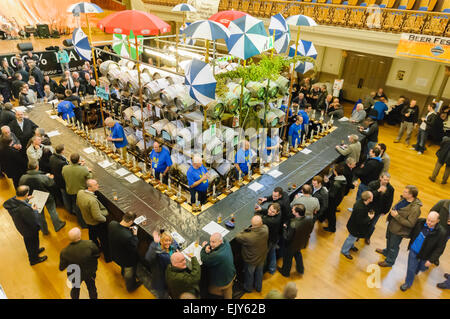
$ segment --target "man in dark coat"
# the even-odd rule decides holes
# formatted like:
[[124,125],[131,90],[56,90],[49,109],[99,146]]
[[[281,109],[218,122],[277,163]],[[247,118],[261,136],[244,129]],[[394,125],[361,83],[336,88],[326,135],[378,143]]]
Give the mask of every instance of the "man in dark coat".
[[19,94],[22,87],[25,83],[22,79],[23,79],[21,73],[15,73],[14,76],[11,86],[11,88],[12,94],[15,99],[17,99],[19,98]]
[[182,294],[187,292],[197,297],[200,297],[200,290],[199,286],[201,277],[201,269],[197,257],[193,256],[191,259],[191,268],[188,268],[186,264],[186,258],[181,252],[174,252],[170,258],[171,264],[167,266],[165,274],[169,294],[172,299],[179,299]]
[[450,199],[444,199],[446,200],[441,200],[436,203],[431,209],[431,211],[435,211],[439,213],[440,218],[440,223],[447,231],[447,236],[450,236]]
[[353,210],[347,224],[347,228],[349,232],[349,235],[345,241],[341,249],[341,253],[350,260],[354,258],[349,254],[350,250],[355,251],[359,251],[354,245],[358,238],[365,238],[369,230],[370,221],[374,218],[374,212],[370,210],[370,206],[369,206],[373,199],[373,195],[370,191],[366,191],[361,194],[361,199],[357,200],[353,207]]
[[58,85],[55,80],[52,79],[48,76],[50,75],[46,75],[45,74],[44,79],[43,87],[45,87],[45,85],[49,85],[51,92],[55,93],[57,89]]
[[[368,117],[363,121],[363,126],[359,126],[359,132],[366,137],[366,142],[365,147],[362,147],[362,149],[365,149],[364,154],[367,155],[371,148],[372,149],[378,142],[378,136],[379,130],[377,122],[372,118]],[[359,161],[359,158],[355,160]]]
[[314,216],[314,220],[318,219],[321,223],[322,222],[324,221],[326,217],[326,213],[328,209],[329,202],[328,197],[328,191],[323,185],[323,179],[321,176],[317,175],[312,180],[313,193],[313,197],[317,198],[319,200],[320,208],[316,215]]
[[137,289],[142,283],[142,282],[136,280],[136,271],[138,259],[137,247],[138,245],[137,228],[131,228],[136,218],[136,213],[125,213],[120,223],[113,221],[108,225],[108,232],[109,244],[111,251],[111,256],[114,262],[115,262],[122,268],[121,273],[125,280],[127,291],[131,292]]
[[38,216],[37,206],[28,204],[29,187],[24,185],[25,186],[19,186],[16,191],[16,196],[7,200],[4,204],[5,209],[9,212],[18,231],[22,235],[28,255],[29,261],[32,266],[47,260],[47,256],[40,257],[39,254],[43,252],[44,248],[39,248],[39,230],[40,228],[38,220]]
[[11,103],[5,103],[4,106],[3,110],[0,115],[0,127],[7,125],[16,118],[15,113],[13,110],[12,112],[13,106]]
[[415,99],[410,100],[410,104],[404,107],[401,113],[402,115],[402,120],[399,131],[398,135],[393,142],[398,144],[402,138],[405,131],[406,131],[406,136],[405,143],[409,146],[412,133],[414,126],[418,121],[419,113],[419,108]]
[[289,196],[281,187],[276,187],[273,191],[271,196],[264,197],[258,199],[258,203],[261,204],[265,202],[270,202],[277,203],[280,205],[281,209],[281,223],[287,222],[293,216],[289,213],[291,212]]
[[268,209],[256,209],[255,214],[261,215],[263,223],[268,226],[269,232],[268,246],[268,250],[266,262],[266,268],[270,274],[274,274],[276,270],[276,249],[279,239],[281,232],[281,225],[282,227],[281,218],[281,207],[279,203],[273,203],[269,205]]
[[344,196],[345,196],[349,193],[350,189],[354,189],[355,188],[354,181],[354,170],[358,161],[350,157],[346,159],[344,169],[343,175],[345,176],[347,182],[345,188]]
[[432,174],[433,175],[428,178],[433,182],[435,182],[436,178],[438,175],[441,168],[441,167],[445,165],[445,169],[441,184],[446,184],[449,176],[450,176],[450,137],[446,136],[448,137],[444,137],[441,143],[440,148],[436,153],[437,159],[434,170]]
[[390,183],[390,173],[383,173],[378,180],[370,182],[368,186],[368,190],[372,192],[373,196],[372,207],[375,213],[374,217],[371,221],[369,228],[369,231],[365,239],[366,244],[370,246],[370,239],[375,229],[376,224],[379,218],[389,212],[393,202],[394,193],[394,189]]
[[337,165],[333,171],[333,175],[326,184],[327,189],[329,189],[328,196],[329,196],[328,200],[329,204],[326,213],[325,217],[328,221],[328,227],[325,227],[324,230],[330,232],[334,233],[336,230],[336,212],[338,207],[343,200],[347,182],[345,176],[343,175],[344,169],[343,165]]
[[[34,122],[27,118],[24,118],[24,113],[20,110],[16,110],[16,119],[10,122],[8,125],[13,133],[17,136],[23,146],[27,145],[29,140],[35,135],[35,131],[38,126]],[[25,151],[25,147],[21,148]]]
[[63,167],[69,164],[64,154],[64,145],[60,144],[55,147],[55,152],[50,157],[49,161],[50,171],[54,178],[55,183],[60,192],[64,206],[68,212],[71,212],[71,208],[70,199],[66,192],[66,186],[64,178],[62,175],[62,171]]
[[42,89],[44,85],[44,76],[42,72],[37,66],[35,62],[34,63],[30,63],[30,75],[34,76],[35,79],[40,85]]
[[432,264],[439,265],[439,258],[444,251],[447,238],[447,232],[439,222],[439,212],[431,211],[428,215],[427,219],[422,218],[418,219],[411,233],[411,239],[408,247],[409,251],[407,273],[405,283],[401,285],[400,290],[405,291],[412,286],[415,276],[421,271],[426,271]]
[[[47,200],[45,205],[50,215],[55,232],[57,232],[63,228],[67,222],[61,221],[56,210],[56,205],[55,200],[53,194],[55,190],[55,183],[52,178],[53,176],[49,174],[45,174],[39,170],[39,166],[37,161],[31,160],[28,164],[28,170],[25,175],[22,176],[19,181],[19,185],[25,185],[29,186],[31,194],[34,190],[38,190],[44,192],[49,193]],[[39,215],[41,215],[42,230],[44,234],[48,234],[48,227],[43,212]]]
[[90,299],[97,299],[97,291],[95,283],[96,274],[100,253],[98,247],[90,240],[81,240],[81,230],[78,228],[74,228],[69,231],[68,236],[71,243],[61,251],[59,269],[61,272],[67,268],[67,273],[68,279],[72,281],[71,298],[74,299],[79,299],[81,283],[84,281],[88,289]]
[[296,262],[296,269],[298,273],[303,274],[304,270],[303,260],[301,250],[307,247],[311,233],[314,227],[314,219],[310,217],[305,217],[305,207],[301,204],[296,204],[292,209],[292,214],[294,217],[288,223],[283,225],[283,236],[286,247],[284,250],[283,259],[283,266],[277,270],[285,277],[289,277],[292,265],[292,259],[295,258]]
[[0,165],[3,171],[7,176],[13,180],[13,183],[16,189],[19,185],[19,181],[21,176],[26,172],[27,166],[27,161],[26,157],[21,151],[16,149],[12,146],[13,142],[11,136],[0,138]]
[[369,157],[359,168],[355,169],[355,176],[360,178],[361,182],[358,188],[358,191],[356,196],[356,200],[359,200],[361,195],[364,191],[368,190],[368,184],[373,181],[378,179],[383,169],[384,165],[380,156],[381,150],[375,147],[369,151]]

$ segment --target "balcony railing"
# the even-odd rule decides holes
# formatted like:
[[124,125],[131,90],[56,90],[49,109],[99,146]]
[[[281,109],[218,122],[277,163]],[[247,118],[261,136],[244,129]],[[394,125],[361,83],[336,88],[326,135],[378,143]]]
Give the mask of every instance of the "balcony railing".
[[[282,13],[285,17],[298,14],[301,14],[312,17],[318,24],[335,26],[395,33],[407,33],[426,34],[440,36],[450,36],[450,14],[446,13],[419,11],[382,8],[375,6],[371,6],[367,7],[292,1],[266,0],[221,0],[218,11],[229,10],[233,9],[246,12],[254,16],[264,18],[268,18],[277,13]],[[145,3],[150,4],[172,6],[182,2],[182,0],[144,0]]]

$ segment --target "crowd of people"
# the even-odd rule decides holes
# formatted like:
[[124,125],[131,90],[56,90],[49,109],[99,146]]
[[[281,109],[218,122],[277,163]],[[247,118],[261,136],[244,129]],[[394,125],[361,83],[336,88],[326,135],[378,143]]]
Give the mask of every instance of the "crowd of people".
[[[2,87],[0,122],[1,130],[0,144],[1,170],[12,179],[17,195],[4,203],[25,243],[30,265],[35,265],[46,260],[39,242],[39,231],[48,236],[50,232],[43,211],[28,202],[35,189],[49,194],[45,204],[56,233],[65,227],[66,222],[61,220],[56,209],[58,202],[76,217],[79,225],[68,232],[70,244],[62,250],[60,257],[60,271],[75,264],[81,268],[81,282],[86,282],[90,298],[98,298],[95,281],[99,256],[103,254],[105,261],[119,264],[128,291],[135,291],[142,283],[135,274],[139,260],[150,269],[152,276],[152,287],[158,298],[200,297],[200,280],[202,272],[206,270],[209,294],[229,299],[233,297],[233,285],[237,276],[234,258],[229,241],[216,232],[201,245],[201,265],[193,256],[189,268],[178,244],[168,231],[154,232],[152,241],[143,259],[139,257],[135,212],[126,212],[121,221],[110,221],[108,211],[96,196],[99,184],[78,153],[65,154],[64,145],[53,145],[43,129],[24,116],[21,110],[13,111],[12,103],[6,102],[16,95],[20,102],[34,104],[38,98],[48,101],[55,97],[59,99],[58,112],[64,119],[79,118],[73,103],[83,94],[92,92],[92,71],[87,64],[83,73],[66,71],[59,85],[46,76],[40,76],[34,61],[28,61],[28,71],[19,62],[16,73],[3,62],[1,73],[8,75]],[[349,120],[365,138],[363,146],[356,134],[350,135],[347,142],[335,146],[340,157],[335,165],[313,178],[311,182],[302,186],[299,194],[291,201],[286,191],[279,187],[275,188],[270,196],[260,198],[255,206],[254,216],[248,221],[250,225],[235,237],[240,244],[243,263],[243,288],[245,292],[262,291],[264,271],[273,274],[277,271],[284,277],[290,277],[293,258],[298,273],[304,275],[302,251],[307,249],[310,236],[316,223],[329,233],[336,233],[336,214],[343,199],[358,185],[356,197],[347,226],[348,236],[342,244],[341,254],[351,261],[358,250],[355,244],[361,238],[369,245],[378,220],[385,214],[389,222],[386,234],[386,247],[375,250],[385,258],[379,262],[379,267],[393,267],[399,252],[402,239],[410,239],[408,269],[402,291],[409,289],[419,271],[425,271],[433,264],[438,265],[450,232],[449,199],[439,201],[431,210],[426,219],[420,218],[422,205],[417,187],[406,184],[399,201],[395,201],[394,189],[390,182],[390,161],[386,145],[378,140],[378,125],[384,118],[386,95],[381,90],[356,104]],[[308,130],[312,112],[318,111],[338,119],[344,117],[343,108],[338,99],[327,92],[326,86],[311,85],[310,79],[305,79],[297,88],[297,93],[290,106],[288,135],[290,146],[299,145]],[[205,202],[209,176],[200,156],[194,156],[187,178],[191,193],[191,202]],[[387,120],[397,119],[394,112],[398,112],[400,121],[399,141],[406,129],[408,144],[413,126],[418,122],[418,108],[414,99],[402,106],[394,106],[387,115]],[[156,141],[149,159],[155,175],[165,180],[172,162],[167,150]],[[235,156],[235,174],[242,176],[250,173],[252,152],[249,141],[245,141]],[[428,125],[447,112],[448,108],[435,115],[435,105],[430,104],[420,127],[416,148],[423,153],[428,133]],[[122,152],[126,152],[127,141],[122,126],[111,118],[107,118],[104,123],[112,130],[108,139]],[[448,181],[450,150],[448,138],[443,138],[435,171],[430,179],[435,180],[442,165],[447,165],[443,181]],[[288,285],[284,293],[271,291],[267,298],[290,298],[297,295],[296,289]],[[267,155],[281,144],[268,137],[266,147]],[[79,298],[80,288],[79,283],[71,291],[71,298]],[[89,240],[81,240],[81,228],[88,228]],[[277,261],[281,257],[283,266],[277,268]],[[449,288],[448,280],[439,287]],[[25,75],[28,83],[19,83]]]

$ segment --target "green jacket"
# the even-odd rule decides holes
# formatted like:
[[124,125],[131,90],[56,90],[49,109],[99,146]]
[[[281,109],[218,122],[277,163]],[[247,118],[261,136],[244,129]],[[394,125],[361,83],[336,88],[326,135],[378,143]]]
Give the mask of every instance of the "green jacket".
[[[98,247],[90,240],[80,240],[80,241],[71,243],[61,251],[60,256],[60,263],[59,268],[61,271],[65,269],[70,265],[79,265],[82,279],[92,278],[96,273],[97,269],[98,261],[100,254]],[[71,273],[73,270],[68,269]]]
[[76,203],[80,210],[83,218],[86,223],[93,226],[97,225],[101,223],[106,222],[106,217],[108,214],[107,210],[94,194],[89,192],[85,190],[78,191]]
[[246,229],[237,235],[235,239],[242,245],[241,253],[243,258],[244,262],[251,265],[258,266],[264,264],[268,248],[268,241],[269,233],[268,226],[263,224],[261,227],[254,228],[252,227]]
[[165,274],[168,291],[170,295],[173,299],[179,299],[181,294],[187,292],[191,293],[196,296],[199,296],[200,291],[199,286],[201,275],[200,265],[196,257],[191,257],[192,269],[187,268],[183,269],[180,269],[173,266],[171,264],[167,266]]
[[401,236],[405,238],[409,238],[411,232],[420,216],[422,203],[417,197],[408,205],[398,210],[398,214],[395,218],[391,215],[388,216],[388,231],[394,234]]
[[77,195],[78,191],[86,189],[86,180],[92,178],[92,174],[89,171],[87,167],[77,164],[70,163],[69,165],[64,166],[62,170],[62,174],[66,184],[66,190],[67,194],[72,195]]
[[202,248],[201,253],[201,259],[203,264],[206,268],[208,277],[209,285],[220,287],[226,286],[228,284],[234,279],[236,272],[233,259],[233,254],[229,242],[225,239],[223,239],[223,243],[221,245],[210,251],[210,253],[206,253],[205,249],[206,245]]

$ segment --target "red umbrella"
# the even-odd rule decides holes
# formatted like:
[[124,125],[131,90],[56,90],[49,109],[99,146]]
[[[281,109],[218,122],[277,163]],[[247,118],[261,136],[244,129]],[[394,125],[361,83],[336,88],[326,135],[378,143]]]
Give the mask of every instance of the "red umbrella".
[[230,22],[243,16],[247,15],[249,14],[241,11],[230,10],[228,11],[222,11],[212,15],[208,20],[210,20],[223,24],[227,29],[230,23]]
[[155,15],[146,12],[135,10],[125,10],[110,15],[99,21],[97,25],[101,30],[107,33],[125,34],[129,35],[132,30],[135,35],[157,35],[160,33],[168,33],[171,29],[170,25],[165,22]]

